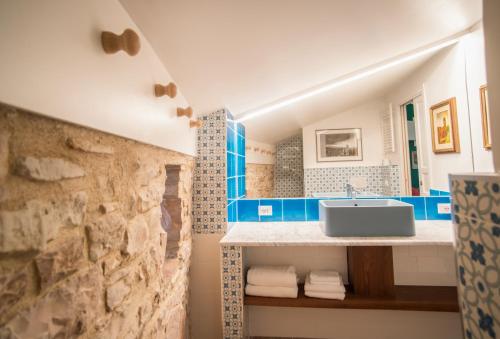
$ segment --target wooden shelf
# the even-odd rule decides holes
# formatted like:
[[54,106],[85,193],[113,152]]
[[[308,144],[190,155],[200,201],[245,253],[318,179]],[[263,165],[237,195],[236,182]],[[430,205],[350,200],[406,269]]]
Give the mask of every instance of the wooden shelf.
[[459,312],[458,300],[456,287],[438,286],[395,286],[395,296],[371,297],[356,295],[351,292],[349,286],[346,286],[347,292],[346,297],[343,301],[337,300],[311,298],[304,295],[303,285],[299,285],[299,298],[276,298],[268,297],[244,296],[244,305],[284,307],[323,308],[352,309],[404,310],[447,312]]

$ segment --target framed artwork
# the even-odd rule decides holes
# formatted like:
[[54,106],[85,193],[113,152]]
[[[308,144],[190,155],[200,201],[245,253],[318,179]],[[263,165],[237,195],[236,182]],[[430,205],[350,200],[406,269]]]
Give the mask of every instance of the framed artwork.
[[483,146],[487,149],[491,149],[491,135],[490,133],[491,129],[489,112],[487,87],[488,86],[484,85],[480,87],[480,92],[481,112],[482,120],[483,142]]
[[453,97],[432,106],[430,110],[431,131],[433,151],[435,153],[456,153],[460,152],[460,146],[457,117],[456,108],[456,99]]
[[316,130],[316,153],[318,162],[352,161],[359,161],[363,159],[362,150],[362,136],[360,128],[350,128],[348,129],[336,129]]

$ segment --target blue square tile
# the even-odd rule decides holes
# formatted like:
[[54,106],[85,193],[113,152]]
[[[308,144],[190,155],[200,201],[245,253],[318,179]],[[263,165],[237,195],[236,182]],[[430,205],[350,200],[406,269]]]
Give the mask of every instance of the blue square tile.
[[232,178],[227,179],[227,190],[228,194],[227,195],[228,199],[235,199],[237,194],[237,188],[236,183],[237,178],[234,177]]
[[429,194],[431,196],[439,196],[439,191],[434,189],[430,189]]
[[244,137],[245,137],[245,126],[243,124],[239,123],[237,123],[237,133]]
[[306,199],[306,217],[307,221],[318,221],[319,219],[319,200],[321,199]]
[[236,155],[231,153],[226,153],[226,162],[227,178],[236,176]]
[[412,204],[414,207],[414,216],[415,220],[426,220],[426,212],[425,201],[425,197],[401,197],[401,201],[407,203]]
[[450,192],[446,191],[439,191],[439,196],[450,196]]
[[451,220],[451,214],[439,214],[438,211],[438,204],[445,203],[451,204],[450,203],[450,197],[440,196],[438,197],[426,197],[425,200],[426,206],[427,220]]
[[239,177],[238,178],[238,190],[237,195],[238,193],[238,198],[241,198],[245,196],[246,194],[246,189],[245,176],[241,176]]
[[245,157],[237,155],[237,162],[238,162],[237,166],[236,175],[240,176],[245,175],[246,170],[245,167]]
[[305,199],[283,199],[283,221],[305,221]]
[[259,204],[259,200],[252,200],[242,199],[237,201],[237,220],[240,221],[259,221],[258,208]]
[[227,142],[227,151],[231,152],[236,153],[236,135],[233,129],[232,129],[228,126],[226,130]]
[[238,134],[237,139],[237,153],[240,155],[244,156],[245,154],[245,146],[246,142],[244,137]]
[[260,200],[260,206],[272,206],[272,216],[260,216],[260,221],[264,222],[277,221],[282,221],[282,200],[280,199],[264,199]]
[[228,222],[235,222],[236,220],[236,201],[234,200],[229,200],[230,202],[227,207],[228,213]]

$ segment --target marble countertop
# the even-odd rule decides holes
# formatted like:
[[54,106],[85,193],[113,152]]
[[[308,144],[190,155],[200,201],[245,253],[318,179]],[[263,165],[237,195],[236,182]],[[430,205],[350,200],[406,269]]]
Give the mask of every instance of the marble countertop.
[[453,245],[454,239],[452,221],[428,220],[424,221],[415,221],[416,235],[412,237],[329,237],[323,234],[320,228],[319,222],[242,222],[234,223],[229,232],[220,240],[220,245],[248,246],[390,246]]

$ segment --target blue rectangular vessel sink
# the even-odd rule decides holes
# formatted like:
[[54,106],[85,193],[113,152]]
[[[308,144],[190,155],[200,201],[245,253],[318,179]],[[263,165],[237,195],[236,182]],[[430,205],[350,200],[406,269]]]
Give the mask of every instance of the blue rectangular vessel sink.
[[321,200],[319,210],[321,227],[324,234],[333,237],[371,237],[394,236],[415,236],[414,214],[413,205],[392,199],[353,199],[351,200]]

